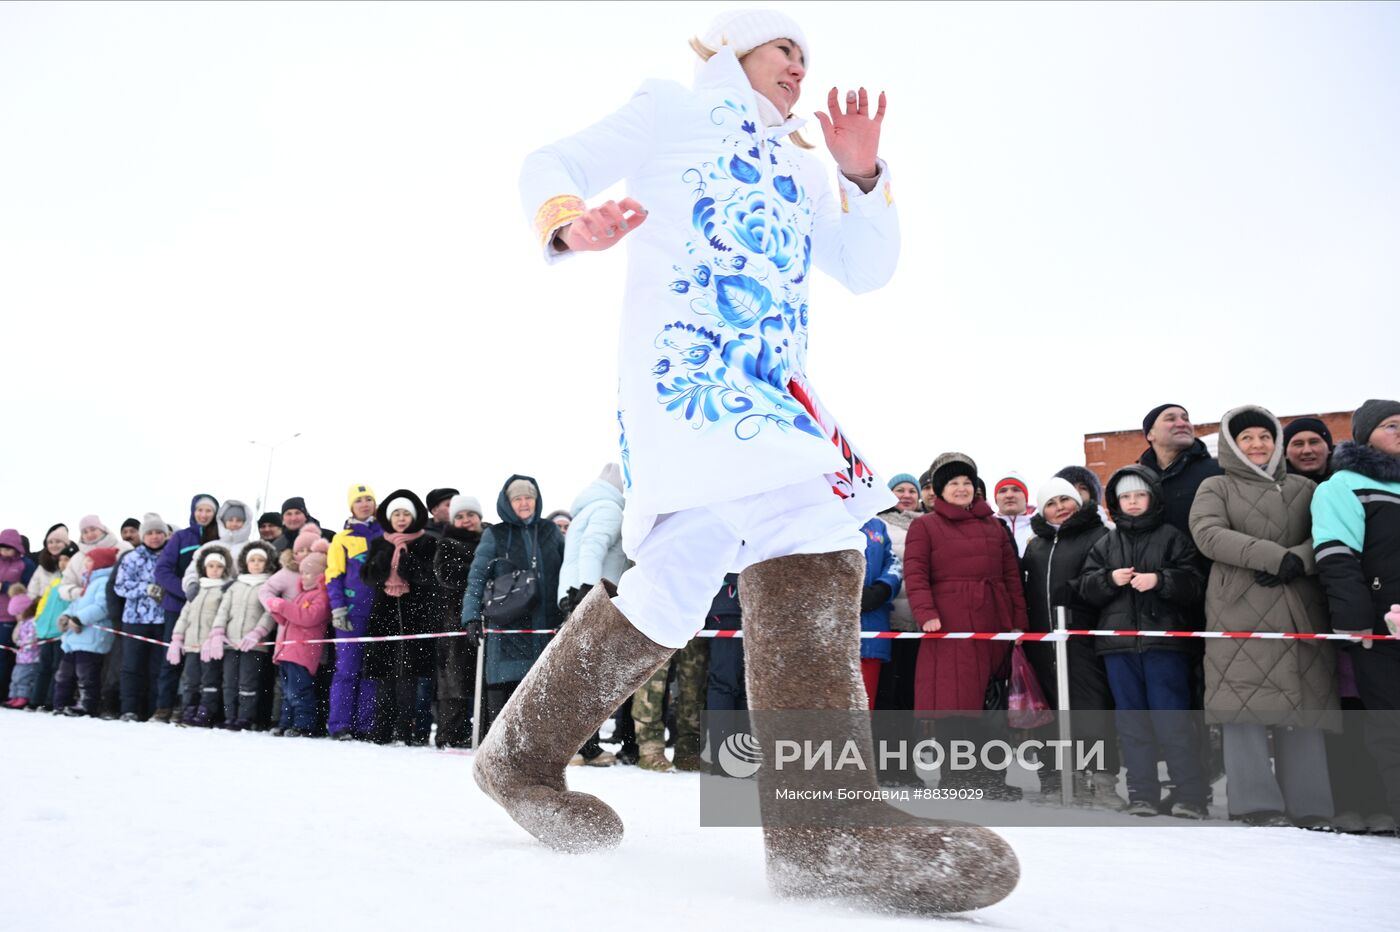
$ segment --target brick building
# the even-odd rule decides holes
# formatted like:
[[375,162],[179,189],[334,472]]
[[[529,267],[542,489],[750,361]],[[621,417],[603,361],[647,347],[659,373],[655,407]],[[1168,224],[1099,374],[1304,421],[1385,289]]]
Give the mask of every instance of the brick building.
[[[1106,484],[1113,472],[1125,465],[1136,462],[1148,445],[1140,428],[1129,430],[1086,434],[1084,438],[1085,464],[1099,476],[1101,482]],[[1336,444],[1351,438],[1351,411],[1309,415],[1301,414],[1279,417],[1285,427],[1296,417],[1312,416],[1321,419],[1327,426]],[[1219,422],[1204,424],[1194,424],[1196,435],[1205,441],[1214,454]]]

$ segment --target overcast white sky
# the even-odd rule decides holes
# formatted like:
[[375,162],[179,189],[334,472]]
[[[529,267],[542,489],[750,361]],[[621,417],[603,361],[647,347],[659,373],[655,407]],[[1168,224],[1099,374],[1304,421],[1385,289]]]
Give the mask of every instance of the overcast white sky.
[[[193,491],[253,501],[261,495],[270,443],[303,432],[277,451],[270,501],[299,493],[331,528],[344,520],[346,485],[460,487],[488,505],[514,470],[539,477],[546,509],[565,506],[615,453],[615,349],[623,260],[620,250],[545,268],[517,204],[516,179],[523,155],[616,109],[648,75],[690,81],[694,58],[684,42],[730,3],[131,4],[4,2],[0,12],[0,358],[10,400],[0,470],[0,523],[31,535],[94,510],[111,524],[153,508],[180,525]],[[1180,401],[1202,422],[1247,401],[1287,414],[1352,408],[1367,396],[1396,397],[1396,303],[1400,290],[1400,4],[946,4],[782,3],[807,30],[813,63],[799,108],[809,116],[831,84],[887,89],[891,103],[882,141],[904,227],[901,266],[889,287],[857,299],[823,276],[814,280],[810,374],[849,432],[883,473],[919,472],[944,448],[972,453],[989,479],[1017,468],[1036,486],[1062,464],[1083,461],[1083,434],[1132,426],[1158,401]]]

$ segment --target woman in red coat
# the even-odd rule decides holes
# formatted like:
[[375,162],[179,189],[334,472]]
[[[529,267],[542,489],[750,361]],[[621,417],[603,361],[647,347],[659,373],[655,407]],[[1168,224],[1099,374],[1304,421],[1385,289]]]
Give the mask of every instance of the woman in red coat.
[[[917,519],[908,530],[905,555],[905,585],[915,622],[926,632],[1000,632],[1027,629],[1027,615],[1018,557],[1008,533],[985,501],[975,499],[976,463],[963,453],[944,453],[935,460],[931,471],[936,500],[933,511]],[[989,641],[927,640],[921,642],[915,677],[916,710],[924,712],[982,711],[987,682],[1002,666],[1010,650],[1010,643]]]

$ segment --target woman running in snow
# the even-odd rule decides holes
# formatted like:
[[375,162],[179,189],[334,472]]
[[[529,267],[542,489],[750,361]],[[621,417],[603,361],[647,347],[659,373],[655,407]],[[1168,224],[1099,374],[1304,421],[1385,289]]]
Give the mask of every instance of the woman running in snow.
[[[759,740],[770,747],[777,734],[764,712],[787,709],[838,709],[851,739],[873,758],[859,661],[860,597],[864,575],[862,523],[893,500],[818,401],[806,377],[809,275],[813,264],[857,293],[881,287],[895,270],[899,237],[888,166],[876,156],[886,99],[832,88],[818,122],[838,170],[836,195],[805,148],[794,113],[811,50],[798,24],[777,12],[747,10],[723,14],[692,46],[701,58],[693,88],[648,80],[626,106],[595,125],[527,157],[521,191],[547,262],[632,242],[621,341],[618,417],[625,495],[623,545],[636,564],[617,588],[595,586],[520,686],[475,758],[476,782],[532,834],[559,850],[586,850],[616,845],[623,832],[617,813],[595,797],[566,790],[563,768],[608,714],[693,637],[727,571],[741,571],[750,703]],[[846,895],[883,908],[929,912],[972,909],[998,902],[1014,888],[1020,868],[1008,845],[986,829],[920,821],[881,803],[842,809],[840,826],[792,825],[796,813],[776,802],[777,775],[788,788],[806,788],[830,774],[779,775],[759,770],[770,885],[783,896]],[[585,200],[624,178],[629,196],[591,208]]]

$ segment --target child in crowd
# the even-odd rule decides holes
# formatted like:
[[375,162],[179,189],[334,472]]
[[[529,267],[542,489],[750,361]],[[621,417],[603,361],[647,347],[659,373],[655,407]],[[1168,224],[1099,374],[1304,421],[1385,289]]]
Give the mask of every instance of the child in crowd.
[[[36,565],[27,555],[28,548],[25,539],[14,528],[7,528],[0,532],[0,647],[6,648],[11,647],[13,634],[17,625],[17,613],[10,608],[10,601],[18,596],[10,594],[13,587],[17,584],[20,592],[27,592],[27,585],[36,570]],[[16,656],[13,650],[0,649],[0,696],[8,696]]]
[[[1115,527],[1093,545],[1073,586],[1082,598],[1100,611],[1097,627],[1102,630],[1192,630],[1190,606],[1200,603],[1206,586],[1195,546],[1185,534],[1165,522],[1164,499],[1155,472],[1133,464],[1117,471],[1108,483],[1106,498]],[[1115,717],[1127,776],[1130,815],[1151,816],[1159,814],[1162,799],[1156,761],[1164,756],[1176,793],[1170,815],[1191,819],[1205,819],[1207,787],[1201,764],[1198,732],[1191,718],[1191,645],[1188,638],[1095,637],[1095,646],[1102,656],[1116,707]]]
[[51,531],[50,538],[61,535],[62,549],[55,555],[46,547],[39,555],[40,568],[30,580],[28,594],[37,600],[36,628],[40,644],[40,659],[33,691],[31,708],[52,709],[52,686],[55,673],[62,658],[59,621],[70,603],[59,592],[62,575],[72,558],[78,551],[77,546],[67,540],[66,531],[61,526]]
[[301,562],[313,552],[327,554],[330,544],[322,538],[320,528],[313,523],[307,523],[294,539],[291,548],[279,554],[279,567],[259,593],[260,602],[271,611],[273,599],[289,599],[301,592]]
[[[269,611],[272,599],[288,599],[300,592],[300,561],[314,550],[323,553],[328,552],[329,544],[321,535],[320,527],[314,522],[307,522],[292,540],[290,547],[279,551],[279,568],[259,591],[259,599]],[[280,736],[283,730],[280,724],[284,707],[283,682],[274,661],[273,672],[273,694],[271,714],[273,736]],[[318,689],[318,708],[325,706]],[[277,549],[278,544],[274,541],[267,541]],[[328,697],[329,686],[327,682],[325,691]],[[325,649],[323,656],[330,652]]]
[[126,600],[122,618],[122,631],[151,639],[147,641],[130,640],[124,645],[121,678],[121,720],[138,721],[148,717],[167,723],[171,709],[157,707],[159,672],[164,655],[160,642],[164,633],[164,612],[161,606],[165,591],[155,580],[156,565],[167,542],[167,525],[157,513],[143,515],[140,530],[142,544],[122,560],[116,574],[115,593]]
[[225,571],[226,577],[231,575],[230,571],[255,528],[250,519],[250,511],[247,505],[235,499],[228,499],[221,504],[216,513],[217,540],[204,543],[200,545],[182,576],[183,593],[186,600],[193,599],[199,590],[201,574],[197,567],[198,557],[210,548],[220,547],[226,551],[230,562]]
[[85,554],[85,571],[73,589],[75,596],[60,619],[62,657],[55,677],[53,697],[54,712],[70,716],[97,715],[101,699],[101,676],[104,657],[113,649],[114,635],[107,630],[114,623],[108,600],[109,584],[119,552],[116,546],[90,548]]
[[14,582],[9,591],[9,611],[14,615],[16,624],[12,636],[14,645],[18,650],[11,678],[8,701],[4,703],[6,708],[25,710],[31,703],[39,664],[39,651],[35,620],[37,605],[27,594],[27,588],[23,583]]
[[233,560],[228,550],[218,545],[206,545],[199,553],[193,563],[197,573],[197,586],[193,593],[186,589],[187,598],[176,623],[166,658],[171,665],[183,665],[180,688],[184,703],[184,711],[179,723],[183,726],[206,727],[216,723],[222,713],[222,660],[202,661],[204,645],[213,629],[223,597],[227,571]]
[[[278,728],[279,733],[287,737],[314,736],[317,729],[317,699],[314,680],[322,654],[323,644],[305,642],[326,638],[331,617],[331,610],[324,577],[327,562],[325,552],[308,550],[299,562],[300,569],[297,592],[289,596],[272,596],[267,599],[268,607],[278,626],[277,641],[273,655],[282,685],[283,701]],[[296,543],[301,544],[301,534]]]
[[261,696],[260,678],[269,656],[267,645],[262,644],[275,624],[258,597],[259,591],[268,580],[275,557],[275,550],[262,540],[246,543],[237,559],[238,577],[223,595],[202,656],[215,661],[222,660],[223,702],[227,728],[239,731],[253,726]]

